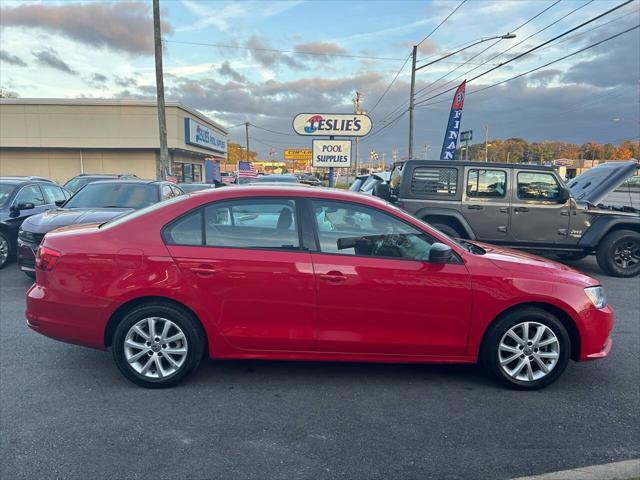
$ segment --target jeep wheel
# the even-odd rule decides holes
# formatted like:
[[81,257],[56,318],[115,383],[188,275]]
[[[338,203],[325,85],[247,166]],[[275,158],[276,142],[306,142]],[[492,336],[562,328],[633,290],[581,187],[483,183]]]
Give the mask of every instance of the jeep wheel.
[[601,269],[608,275],[620,277],[630,277],[637,276],[640,272],[640,233],[629,230],[619,230],[610,233],[602,240],[597,250],[597,262]]
[[8,261],[13,254],[10,241],[4,233],[0,233],[0,268],[2,268]]
[[432,223],[431,225],[435,228],[449,236],[453,238],[458,238],[462,237],[461,233],[457,231],[457,229],[447,224],[439,223]]

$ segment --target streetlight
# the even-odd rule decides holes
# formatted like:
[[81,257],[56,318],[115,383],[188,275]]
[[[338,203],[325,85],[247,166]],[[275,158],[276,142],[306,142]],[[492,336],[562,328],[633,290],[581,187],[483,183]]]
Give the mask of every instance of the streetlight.
[[417,71],[441,61],[465,50],[484,42],[499,39],[511,39],[516,38],[516,34],[508,32],[507,34],[486,38],[484,38],[459,49],[444,56],[432,61],[416,67],[418,45],[413,45],[412,56],[411,89],[410,91],[409,108],[409,159],[413,158],[413,118],[415,94],[415,75]]

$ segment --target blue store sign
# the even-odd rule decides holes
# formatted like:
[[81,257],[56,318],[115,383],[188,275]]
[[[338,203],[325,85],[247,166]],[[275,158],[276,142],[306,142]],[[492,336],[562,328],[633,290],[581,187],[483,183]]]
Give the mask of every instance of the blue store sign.
[[185,117],[185,143],[217,152],[223,154],[227,152],[227,142],[226,137],[216,132],[212,129],[188,117]]

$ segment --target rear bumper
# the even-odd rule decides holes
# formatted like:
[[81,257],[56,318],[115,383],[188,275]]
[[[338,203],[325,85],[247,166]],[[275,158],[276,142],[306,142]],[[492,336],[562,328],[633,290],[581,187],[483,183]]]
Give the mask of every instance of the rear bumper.
[[40,334],[65,342],[105,350],[104,336],[107,320],[102,316],[106,306],[97,302],[91,304],[76,302],[69,298],[63,298],[60,294],[52,293],[45,287],[41,286],[36,283],[31,286],[26,295],[26,312],[27,326]]
[[582,315],[583,325],[583,331],[581,335],[581,349],[579,359],[581,361],[595,360],[605,358],[609,353],[612,347],[612,340],[610,335],[614,324],[614,312],[610,305],[606,305],[603,309],[590,308]]

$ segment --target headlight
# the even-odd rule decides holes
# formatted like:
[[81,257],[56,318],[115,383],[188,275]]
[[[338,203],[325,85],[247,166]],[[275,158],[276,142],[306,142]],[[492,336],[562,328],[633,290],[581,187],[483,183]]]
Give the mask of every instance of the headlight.
[[595,286],[591,287],[588,287],[584,289],[587,296],[594,306],[599,309],[604,307],[606,304],[606,297],[604,292],[604,288],[601,286]]
[[35,239],[34,235],[30,232],[25,231],[21,228],[20,228],[18,233],[18,237],[22,240],[28,242],[33,242],[36,240]]

